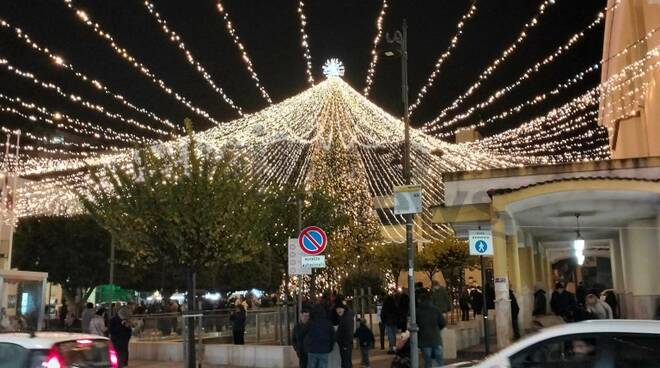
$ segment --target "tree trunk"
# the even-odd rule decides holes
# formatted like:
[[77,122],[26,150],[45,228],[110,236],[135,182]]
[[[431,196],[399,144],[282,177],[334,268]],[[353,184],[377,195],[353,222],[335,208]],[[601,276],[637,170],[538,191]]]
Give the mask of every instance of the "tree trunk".
[[[195,368],[196,364],[196,352],[195,329],[194,317],[184,318],[187,328],[187,332],[188,348],[186,360],[187,360],[186,368]],[[187,302],[188,306],[187,310],[187,314],[194,315],[196,310],[195,291],[195,280],[196,274],[193,269],[187,269],[186,273],[187,287]]]

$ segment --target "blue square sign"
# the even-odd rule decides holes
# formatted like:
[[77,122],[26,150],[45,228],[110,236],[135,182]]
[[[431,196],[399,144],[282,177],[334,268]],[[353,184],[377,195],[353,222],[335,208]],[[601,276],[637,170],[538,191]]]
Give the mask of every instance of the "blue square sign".
[[489,230],[469,230],[469,251],[470,255],[487,256],[491,256],[494,254],[493,249],[492,232]]

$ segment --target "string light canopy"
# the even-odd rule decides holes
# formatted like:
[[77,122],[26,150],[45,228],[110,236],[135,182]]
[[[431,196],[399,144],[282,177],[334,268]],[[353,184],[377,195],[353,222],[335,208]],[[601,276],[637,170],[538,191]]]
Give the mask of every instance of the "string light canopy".
[[[251,180],[262,190],[275,190],[291,184],[308,187],[323,177],[323,162],[327,162],[329,152],[336,156],[343,174],[335,179],[342,182],[334,188],[347,196],[359,194],[370,203],[357,203],[346,211],[363,211],[365,205],[373,210],[373,217],[387,228],[387,241],[404,241],[404,218],[394,215],[392,207],[374,204],[391,197],[393,186],[403,184],[402,159],[404,124],[368,100],[339,77],[344,68],[339,60],[329,60],[325,69],[327,79],[296,96],[226,124],[195,134],[201,155],[220,155],[229,149],[239,158],[249,163]],[[23,165],[24,175],[29,180],[19,189],[18,216],[46,214],[69,215],[81,211],[75,193],[84,193],[92,182],[89,169],[118,165],[128,167],[136,155],[132,149],[113,153],[99,154],[92,157],[56,161],[30,160]],[[539,159],[471,151],[465,147],[445,142],[414,129],[411,136],[413,182],[422,185],[426,208],[415,219],[421,238],[430,240],[444,237],[449,230],[432,224],[431,206],[443,203],[442,172],[508,167],[539,163]],[[179,150],[185,143],[185,137],[168,142],[151,145],[155,153]]]

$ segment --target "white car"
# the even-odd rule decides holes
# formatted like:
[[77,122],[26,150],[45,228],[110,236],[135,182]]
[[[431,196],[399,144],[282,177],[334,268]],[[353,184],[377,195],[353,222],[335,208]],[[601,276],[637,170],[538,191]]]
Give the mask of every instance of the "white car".
[[660,367],[660,321],[642,320],[593,320],[576,323],[564,324],[544,329],[519,341],[479,362],[453,364],[448,367],[511,368],[554,367],[606,368],[631,367],[637,368]]
[[31,333],[0,333],[0,368],[66,368],[70,367],[91,368],[118,368],[118,357],[109,339],[100,336],[83,334],[76,334],[61,332],[37,332],[32,334]]

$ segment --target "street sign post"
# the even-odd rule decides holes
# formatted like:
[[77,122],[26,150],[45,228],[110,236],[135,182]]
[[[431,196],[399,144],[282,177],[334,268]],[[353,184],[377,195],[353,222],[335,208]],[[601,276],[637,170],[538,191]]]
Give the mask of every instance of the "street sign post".
[[488,307],[486,291],[486,280],[484,264],[483,260],[484,256],[494,256],[492,233],[490,230],[478,230],[469,230],[469,251],[470,255],[477,255],[480,257],[480,261],[482,285],[482,291],[483,303],[482,312],[484,324],[484,334],[485,354],[489,355],[488,326]]
[[493,246],[492,235],[491,231],[487,230],[469,230],[469,245],[470,255],[487,256],[493,256]]
[[396,186],[393,188],[394,198],[394,214],[399,215],[422,213],[422,194],[420,185],[404,185],[402,186]]
[[309,269],[318,268],[326,268],[325,260],[325,256],[321,254],[325,251],[327,244],[327,236],[321,228],[314,226],[310,226],[301,231],[298,238],[298,243],[299,249],[302,253],[301,266]]
[[325,268],[325,256],[321,255],[319,256],[303,256],[302,259],[302,263],[303,267],[316,268]]
[[299,246],[303,253],[311,256],[318,255],[324,252],[327,245],[327,237],[325,233],[321,228],[314,226],[309,226],[301,231],[298,238],[298,242]]
[[288,267],[289,275],[309,275],[313,272],[310,267],[306,267],[302,264],[302,260],[303,254],[298,245],[298,239],[294,238],[290,238],[288,242]]

